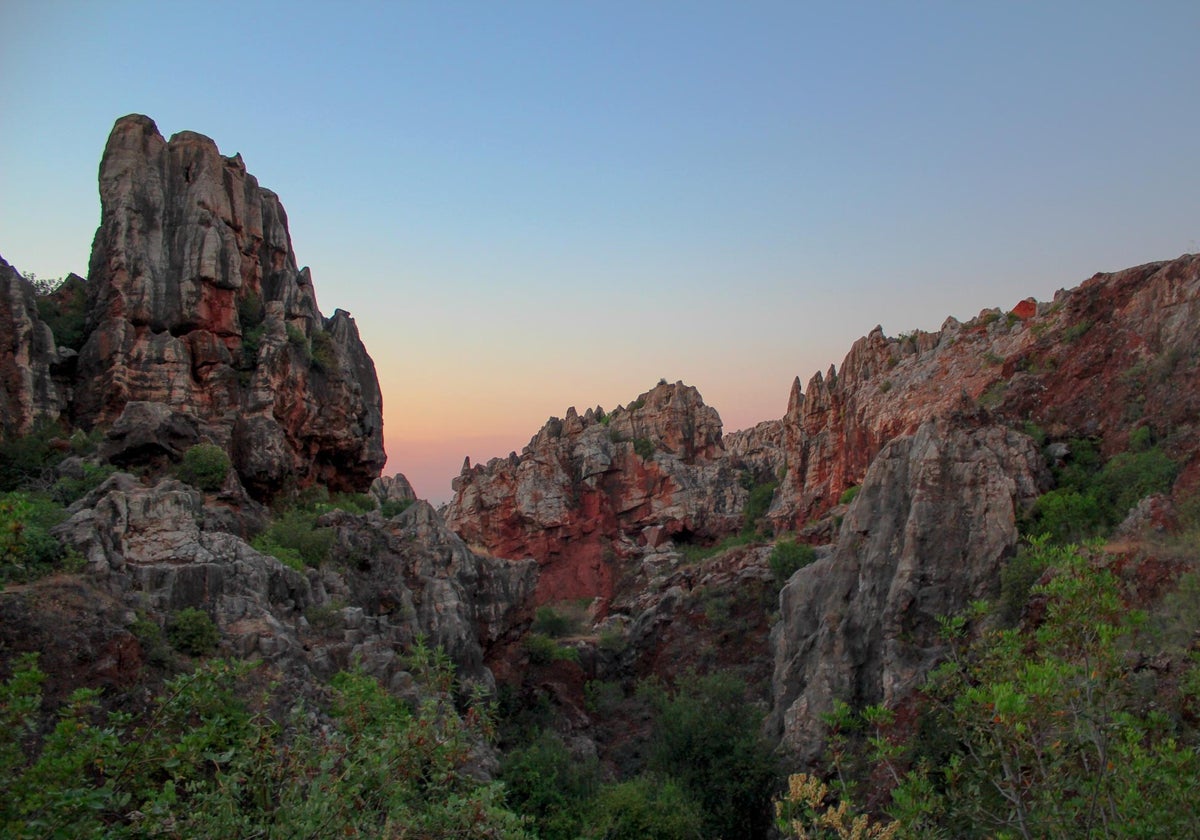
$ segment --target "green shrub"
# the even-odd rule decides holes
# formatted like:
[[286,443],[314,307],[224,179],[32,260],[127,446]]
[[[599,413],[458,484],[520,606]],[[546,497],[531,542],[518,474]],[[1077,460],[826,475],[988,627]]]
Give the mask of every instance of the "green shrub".
[[[472,768],[491,725],[488,708],[475,697],[461,715],[447,690],[454,677],[441,660],[426,653],[410,669],[417,677],[422,701],[410,706],[360,672],[334,676],[330,725],[314,725],[314,710],[272,686],[270,696],[260,698],[249,685],[261,685],[250,665],[210,662],[169,682],[141,718],[114,711],[105,720],[98,709],[99,689],[78,690],[55,717],[43,710],[42,686],[47,678],[31,656],[15,660],[11,678],[0,684],[0,822],[5,837],[106,838],[188,837],[193,838],[455,837],[530,840],[519,818],[504,808],[500,783],[481,782]],[[294,707],[295,717],[276,719],[271,709]]]
[[337,509],[353,513],[364,514],[376,509],[376,502],[370,495],[362,493],[337,493],[332,496],[328,504],[330,509]]
[[763,713],[754,705],[746,702],[744,682],[728,674],[718,673],[705,676],[691,676],[682,680],[674,694],[649,694],[657,711],[646,769],[662,778],[677,780],[683,792],[700,807],[706,837],[766,838],[770,825],[769,802],[774,789],[778,769],[772,746],[760,733]]
[[335,535],[332,529],[316,526],[316,513],[295,509],[282,514],[261,534],[252,541],[252,546],[258,551],[272,555],[294,568],[301,570],[306,566],[316,567],[328,559]]
[[44,478],[51,469],[63,459],[63,453],[54,446],[60,432],[56,424],[43,422],[37,424],[29,434],[0,441],[0,492],[16,490]]
[[205,656],[215,652],[220,640],[220,633],[210,616],[202,610],[194,608],[185,608],[172,616],[167,625],[167,637],[172,646],[180,652],[195,656]]
[[205,492],[214,492],[221,489],[228,475],[231,465],[230,457],[222,448],[213,444],[199,444],[189,448],[185,453],[180,464],[176,470],[176,474],[179,479]]
[[311,355],[313,367],[327,373],[336,371],[338,367],[338,357],[336,347],[332,337],[329,333],[323,330],[315,330],[311,340]]
[[547,636],[540,633],[533,632],[527,634],[523,642],[523,646],[532,663],[542,665],[548,664],[559,661],[579,662],[579,653],[575,648],[564,645]]
[[743,512],[743,533],[749,533],[756,532],[761,521],[769,510],[777,487],[777,482],[772,481],[755,485],[750,491]]
[[852,503],[860,491],[861,487],[857,485],[853,485],[845,489],[839,498],[839,504],[846,505]]
[[546,605],[537,608],[532,626],[533,632],[553,638],[561,637],[569,634],[575,629],[567,616],[560,613],[550,606]]
[[600,786],[599,767],[595,758],[581,761],[572,756],[558,736],[550,732],[542,732],[533,742],[510,752],[502,759],[499,778],[505,785],[507,805],[533,822],[539,840],[577,840],[584,826],[586,807]]
[[654,455],[656,448],[654,444],[650,439],[639,437],[633,439],[633,447],[636,454],[644,460],[649,460]]
[[704,822],[700,807],[676,781],[651,775],[642,775],[630,780],[604,787],[594,799],[582,837],[597,840],[695,840],[700,837],[715,836],[704,833]]
[[769,566],[777,582],[782,585],[798,570],[814,562],[816,558],[815,549],[810,545],[789,540],[780,540],[774,547],[769,557]]
[[51,529],[65,519],[66,515],[64,508],[45,495],[28,493],[0,493],[0,582],[26,582],[60,570],[71,572],[83,570],[84,559],[76,552],[63,546],[51,533]]
[[38,317],[51,328],[57,345],[79,350],[83,345],[86,335],[86,287],[81,278],[69,278],[48,294],[40,294],[37,299]]
[[1093,323],[1089,320],[1084,320],[1076,323],[1064,330],[1062,338],[1065,343],[1073,343],[1090,331]]

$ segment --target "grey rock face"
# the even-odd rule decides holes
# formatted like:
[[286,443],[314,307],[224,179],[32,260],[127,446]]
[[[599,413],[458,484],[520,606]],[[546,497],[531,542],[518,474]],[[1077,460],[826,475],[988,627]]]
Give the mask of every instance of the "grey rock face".
[[992,597],[998,592],[1000,568],[1017,546],[1017,517],[1046,487],[1048,476],[1038,448],[1030,438],[1003,427],[942,418],[924,423],[914,435],[891,441],[872,463],[860,492],[846,515],[833,554],[795,573],[780,595],[780,620],[771,633],[775,654],[773,728],[802,761],[816,758],[822,746],[821,714],[830,711],[836,698],[856,706],[879,702],[894,704],[915,690],[941,653],[936,617],[961,611],[973,600]]
[[366,490],[383,465],[382,402],[373,364],[348,313],[338,311],[328,320],[319,312],[309,272],[298,268],[279,197],[260,187],[239,156],[224,158],[209,138],[185,131],[165,141],[150,118],[134,115],[117,120],[100,163],[101,222],[94,241],[88,281],[88,337],[79,355],[79,382],[71,412],[75,422],[90,428],[116,423],[130,402],[157,403],[197,419],[201,435],[230,450],[242,481],[257,498],[271,497],[286,480],[303,486],[318,480],[336,490]]
[[56,347],[52,330],[39,318],[33,286],[10,265],[0,257],[0,439],[27,434],[39,420],[56,420],[63,411],[69,397],[69,387],[58,370],[74,353]]
[[72,516],[56,530],[57,536],[85,555],[89,574],[114,596],[164,623],[172,612],[191,606],[207,611],[221,630],[224,650],[242,657],[262,657],[313,687],[313,677],[325,678],[357,661],[387,685],[405,683],[403,652],[420,637],[446,650],[463,679],[493,687],[492,675],[484,665],[484,645],[505,635],[522,616],[521,609],[536,584],[536,564],[490,560],[473,555],[427,504],[419,504],[392,520],[333,512],[321,521],[337,533],[330,563],[301,573],[256,550],[234,534],[209,530],[204,523],[214,521],[201,493],[172,479],[147,488],[129,474],[119,473],[72,507]]

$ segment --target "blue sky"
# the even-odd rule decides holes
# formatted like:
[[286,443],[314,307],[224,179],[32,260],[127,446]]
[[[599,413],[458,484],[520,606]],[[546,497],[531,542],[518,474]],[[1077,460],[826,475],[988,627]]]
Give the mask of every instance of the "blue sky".
[[852,340],[880,323],[893,334],[1075,285],[1093,273],[1200,250],[1200,168],[1197,164],[1200,3],[293,3],[73,2],[5,0],[0,5],[0,116],[0,254],[21,269],[49,277],[84,270],[99,211],[94,176],[112,121],[132,111],[150,115],[165,135],[187,129],[207,134],[283,198],[300,262],[312,266],[321,308],[351,310],[381,373],[390,471],[406,471],[425,495],[444,499],[464,454],[478,460],[520,448],[548,416],[576,406],[628,402],[663,376],[695,384],[732,429],[783,414],[791,381],[840,361]]

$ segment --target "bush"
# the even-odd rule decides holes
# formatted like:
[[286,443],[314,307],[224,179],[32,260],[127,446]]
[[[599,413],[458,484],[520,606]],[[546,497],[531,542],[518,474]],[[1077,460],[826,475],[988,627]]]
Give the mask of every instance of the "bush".
[[607,786],[600,791],[592,806],[583,837],[598,840],[694,840],[699,837],[714,836],[705,834],[701,809],[676,781],[643,774],[626,782]]
[[559,661],[579,662],[579,654],[576,649],[559,643],[544,634],[534,632],[527,635],[524,640],[523,646],[532,664],[544,665]]
[[180,652],[196,656],[204,656],[215,652],[220,640],[220,632],[208,614],[202,610],[194,608],[185,608],[172,616],[167,625],[167,637],[172,646]]
[[843,492],[839,498],[839,504],[848,505],[854,501],[861,489],[857,484],[849,487]]
[[306,566],[316,567],[328,559],[335,535],[332,529],[316,526],[316,512],[293,509],[282,514],[262,533],[253,539],[252,545],[256,550],[273,556],[295,569],[302,571]]
[[313,367],[324,372],[335,372],[338,368],[338,357],[336,347],[332,337],[329,333],[323,330],[316,330],[313,335],[311,341],[311,355]]
[[39,294],[37,301],[39,318],[51,328],[57,345],[77,350],[81,349],[85,340],[86,310],[86,288],[81,278],[68,278],[47,294]]
[[654,733],[650,747],[648,770],[664,778],[676,779],[685,794],[701,807],[705,837],[766,838],[771,824],[770,803],[778,770],[772,747],[760,734],[762,713],[745,699],[745,683],[731,675],[719,673],[701,677],[693,676],[682,680],[674,695],[658,694],[650,699],[657,707]]
[[559,737],[551,732],[542,732],[530,745],[510,751],[502,760],[499,778],[505,785],[507,805],[533,822],[539,840],[577,840],[584,825],[586,806],[599,788],[599,768],[595,759],[580,761],[571,755]]
[[480,781],[472,768],[491,724],[486,706],[473,700],[461,715],[445,689],[453,676],[440,661],[428,656],[415,668],[422,700],[412,707],[361,673],[342,673],[333,678],[330,725],[314,725],[315,715],[300,702],[292,719],[273,720],[270,709],[295,706],[298,698],[281,695],[250,699],[251,665],[211,662],[169,682],[141,719],[122,712],[100,716],[98,689],[77,691],[55,719],[42,711],[45,676],[31,656],[16,660],[10,679],[0,684],[0,822],[5,837],[108,838],[179,837],[199,838],[448,837],[530,840],[519,818],[502,807],[500,784]]
[[777,582],[783,584],[798,570],[814,562],[816,557],[815,549],[810,545],[789,540],[780,540],[774,547],[769,557],[769,566]]
[[650,439],[638,437],[633,439],[633,447],[636,454],[640,457],[645,460],[652,458],[656,449],[654,444]]
[[761,520],[769,510],[777,487],[777,482],[772,481],[755,485],[750,491],[743,513],[743,533],[751,533],[756,531]]
[[0,494],[0,582],[26,582],[60,570],[80,571],[85,561],[78,553],[63,546],[51,533],[51,529],[65,519],[66,511],[45,495],[22,493]]
[[557,638],[567,635],[573,631],[572,622],[568,617],[558,612],[552,607],[547,605],[537,608],[532,628],[534,632],[553,638]]
[[220,490],[228,475],[231,465],[230,457],[222,448],[213,444],[200,444],[189,447],[175,473],[179,479],[205,492],[214,492]]
[[0,442],[0,492],[17,490],[45,477],[49,470],[63,459],[63,455],[54,444],[59,435],[59,428],[53,423],[38,423],[29,434]]

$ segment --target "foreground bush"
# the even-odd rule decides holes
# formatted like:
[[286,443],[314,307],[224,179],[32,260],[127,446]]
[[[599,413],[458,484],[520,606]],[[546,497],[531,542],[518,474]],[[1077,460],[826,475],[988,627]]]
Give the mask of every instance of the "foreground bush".
[[229,456],[221,447],[211,444],[199,444],[189,448],[184,454],[183,458],[176,472],[179,479],[205,492],[214,492],[220,490],[226,480],[231,464]]
[[252,666],[213,662],[170,682],[142,719],[115,712],[102,719],[97,710],[98,691],[78,690],[50,730],[41,716],[43,674],[31,656],[17,662],[13,675],[0,686],[0,836],[7,838],[142,837],[230,838],[527,838],[519,818],[502,807],[500,785],[476,781],[468,769],[475,746],[489,733],[486,711],[477,705],[460,716],[448,696],[452,678],[444,662],[418,647],[410,669],[422,677],[426,699],[413,708],[384,691],[372,677],[345,672],[334,679],[333,728],[313,728],[301,712],[284,727],[238,694],[238,685],[251,675]]

